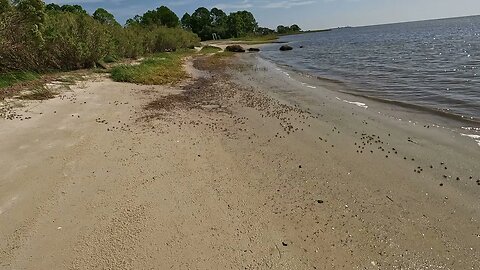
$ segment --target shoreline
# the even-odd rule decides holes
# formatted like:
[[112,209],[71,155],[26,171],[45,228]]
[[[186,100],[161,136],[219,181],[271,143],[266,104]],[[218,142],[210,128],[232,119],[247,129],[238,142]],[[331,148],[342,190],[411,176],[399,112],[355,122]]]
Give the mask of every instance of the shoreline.
[[[467,117],[454,113],[415,104],[409,104],[405,102],[378,97],[370,96],[358,92],[351,86],[347,86],[348,82],[315,75],[308,72],[295,69],[291,66],[278,64],[271,60],[260,55],[259,56],[261,59],[270,63],[280,68],[287,70],[290,76],[290,73],[295,74],[295,77],[300,80],[303,79],[313,85],[319,85],[342,94],[355,98],[359,98],[364,102],[370,102],[379,103],[388,106],[393,106],[403,110],[409,110],[409,114],[430,114],[432,121],[437,121],[437,123],[430,123],[440,125],[457,130],[467,128],[476,131],[480,134],[480,119],[476,119],[472,117]],[[422,121],[428,120],[428,117],[424,117],[417,120]],[[411,122],[418,119],[411,118]]]
[[0,183],[0,265],[9,269],[151,269],[160,266],[175,269],[344,269],[427,269],[475,269],[479,267],[480,207],[478,200],[480,192],[480,153],[471,140],[446,130],[397,120],[387,114],[401,113],[391,106],[380,115],[373,102],[366,108],[345,101],[355,101],[324,86],[289,78],[280,70],[257,59],[255,54],[237,54],[231,58],[216,59],[211,56],[198,56],[185,64],[191,78],[177,85],[165,86],[147,86],[114,82],[100,75],[83,82],[52,100],[28,103],[18,110],[31,119],[25,120],[1,121],[0,168],[3,172]]
[[[297,47],[301,45],[307,45],[305,49],[295,49],[296,53],[283,55],[278,53],[275,46],[265,46],[262,57],[271,61],[284,68],[307,74],[327,80],[338,81],[348,86],[345,90],[354,95],[397,103],[403,106],[413,104],[423,110],[429,110],[462,119],[471,120],[479,127],[480,123],[479,113],[477,109],[478,98],[474,93],[475,78],[476,74],[450,74],[443,75],[443,69],[428,71],[421,69],[416,70],[405,64],[399,64],[398,70],[382,70],[382,62],[372,62],[372,67],[367,69],[374,74],[378,71],[378,76],[372,76],[360,70],[352,69],[345,65],[329,61],[328,54],[322,54],[321,58],[325,57],[329,69],[315,67],[322,64],[318,61],[308,60],[308,55],[314,53],[313,48],[321,49],[320,45],[312,41],[313,38],[282,39],[289,42],[291,46]],[[352,64],[369,66],[369,63],[360,59],[355,60]],[[331,48],[333,53],[341,55],[341,52]],[[345,51],[353,55],[346,59],[356,59],[352,52]],[[465,76],[474,76],[472,77],[465,77],[465,81],[454,82],[461,79]],[[448,91],[452,88],[459,91]],[[314,36],[321,40],[320,36]],[[389,59],[383,59],[386,63]],[[431,80],[429,84],[426,80]]]

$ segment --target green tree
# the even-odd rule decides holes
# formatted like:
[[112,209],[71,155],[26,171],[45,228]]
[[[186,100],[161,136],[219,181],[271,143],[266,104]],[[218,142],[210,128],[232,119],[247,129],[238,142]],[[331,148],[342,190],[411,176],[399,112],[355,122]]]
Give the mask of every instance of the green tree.
[[58,5],[54,3],[49,3],[51,4],[46,5],[45,9],[48,11],[60,11],[62,10],[61,6]]
[[17,5],[17,9],[28,22],[39,27],[42,25],[45,19],[45,6],[43,1],[41,0],[20,0]]
[[300,32],[301,30],[301,28],[296,24],[292,24],[294,25],[290,26],[290,31],[293,32]]
[[65,12],[75,13],[84,14],[88,14],[87,12],[82,6],[78,5],[63,5],[62,7],[61,5],[61,10]]
[[271,29],[262,27],[260,27],[257,29],[257,33],[260,35],[270,35],[275,33],[275,31]]
[[234,37],[241,37],[246,35],[250,33],[255,33],[258,27],[258,24],[255,19],[252,13],[245,11],[238,11],[240,12],[231,13],[228,17],[229,34]]
[[228,28],[227,21],[228,17],[225,12],[220,9],[216,8],[214,8],[210,11],[210,15],[211,19],[210,19],[212,27],[212,32],[217,34],[218,35],[223,38],[228,37]]
[[154,25],[170,27],[171,28],[179,26],[180,22],[178,16],[166,6],[162,6],[154,10],[150,10],[145,13],[142,17],[141,22],[143,25],[148,26]]
[[186,13],[182,16],[181,20],[181,24],[182,28],[190,30],[192,29],[191,24],[191,18],[190,14]]
[[41,0],[19,0],[16,6],[26,24],[27,29],[29,29],[29,33],[25,33],[31,37],[27,38],[27,42],[33,42],[34,46],[42,47],[44,42],[42,32],[46,16],[45,9],[45,3]]
[[161,6],[161,7],[157,9],[157,11],[162,21],[162,25],[166,26],[171,28],[179,26],[180,23],[179,20],[178,16],[171,10],[167,7],[165,6]]
[[212,31],[211,33],[212,24],[211,20],[210,11],[204,7],[199,7],[191,16],[191,27],[192,31],[198,35],[202,40],[207,40],[212,38]]
[[93,14],[93,18],[103,24],[105,24],[115,26],[119,26],[119,24],[115,19],[114,15],[113,15],[106,10],[102,8],[98,8]]
[[286,26],[280,25],[278,26],[277,27],[277,33],[281,34],[285,34],[289,32],[290,30],[290,28]]
[[140,26],[141,24],[142,16],[137,15],[133,18],[131,18],[126,21],[126,25],[127,27]]
[[212,8],[212,9],[210,12],[210,21],[214,27],[216,27],[220,26],[225,23],[226,23],[227,16],[225,12],[220,9],[216,8]]

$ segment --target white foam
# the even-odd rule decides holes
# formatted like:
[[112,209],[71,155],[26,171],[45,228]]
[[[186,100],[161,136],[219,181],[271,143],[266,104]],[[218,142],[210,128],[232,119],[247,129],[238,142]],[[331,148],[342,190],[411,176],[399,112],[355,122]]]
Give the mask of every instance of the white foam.
[[475,140],[480,147],[480,135],[470,134],[465,134],[461,133],[461,135],[467,137],[471,138]]
[[471,131],[474,130],[472,131],[476,131],[480,132],[480,128],[474,127],[460,127],[465,130]]
[[469,137],[475,139],[480,139],[480,135],[466,134],[460,134],[463,136]]
[[353,101],[343,100],[337,97],[335,98],[337,99],[347,103],[355,105],[361,107],[365,109],[368,109],[369,105],[368,107],[365,103],[357,102]]

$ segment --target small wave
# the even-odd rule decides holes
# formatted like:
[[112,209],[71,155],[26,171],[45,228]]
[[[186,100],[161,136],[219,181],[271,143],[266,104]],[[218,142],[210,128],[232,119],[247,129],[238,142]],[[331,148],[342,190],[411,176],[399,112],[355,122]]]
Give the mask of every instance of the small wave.
[[465,134],[461,133],[462,136],[468,137],[474,139],[480,147],[480,135],[469,134]]
[[358,106],[363,108],[368,109],[369,105],[368,107],[365,103],[357,102],[353,101],[343,100],[337,97],[335,98],[337,99],[344,102]]
[[472,131],[480,132],[480,128],[476,127],[460,127],[465,130]]

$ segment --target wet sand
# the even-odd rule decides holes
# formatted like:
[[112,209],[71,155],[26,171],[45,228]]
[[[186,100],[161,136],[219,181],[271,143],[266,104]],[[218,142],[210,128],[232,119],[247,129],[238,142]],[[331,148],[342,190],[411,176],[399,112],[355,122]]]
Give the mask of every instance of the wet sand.
[[475,141],[454,130],[435,126],[438,118],[428,115],[418,116],[415,112],[342,94],[334,85],[287,71],[259,59],[253,54],[244,54],[230,60],[229,68],[206,57],[197,58],[186,65],[193,78],[176,87],[142,86],[112,82],[101,76],[80,85],[52,100],[26,103],[22,108],[13,108],[24,119],[0,120],[0,171],[0,269],[478,269],[480,265],[480,164],[480,148]]

